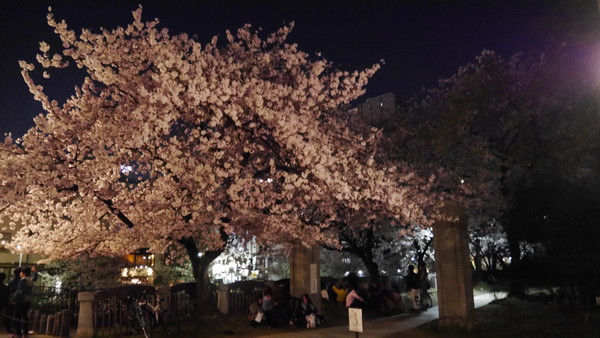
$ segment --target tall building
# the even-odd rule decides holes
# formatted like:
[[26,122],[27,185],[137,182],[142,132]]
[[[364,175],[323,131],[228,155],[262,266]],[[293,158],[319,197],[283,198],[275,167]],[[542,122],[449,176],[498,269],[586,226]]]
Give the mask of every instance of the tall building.
[[380,96],[370,98],[358,105],[358,113],[366,122],[375,127],[381,128],[385,126],[387,121],[395,114],[397,109],[396,104],[396,99],[394,93],[387,93]]

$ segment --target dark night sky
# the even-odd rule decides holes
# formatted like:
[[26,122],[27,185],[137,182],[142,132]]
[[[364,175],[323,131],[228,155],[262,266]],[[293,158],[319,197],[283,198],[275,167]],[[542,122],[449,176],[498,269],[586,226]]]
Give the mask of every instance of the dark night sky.
[[[385,64],[368,86],[365,98],[393,91],[401,98],[407,98],[423,87],[435,85],[438,78],[450,76],[460,66],[472,60],[483,49],[492,49],[506,56],[522,50],[529,51],[537,49],[545,43],[548,37],[548,18],[556,14],[556,6],[548,6],[553,1],[503,0],[458,1],[454,0],[376,1],[307,1],[281,0],[277,1],[227,0],[168,1],[148,0],[58,1],[22,0],[0,3],[1,46],[0,91],[0,135],[8,131],[19,137],[33,125],[32,118],[42,112],[40,105],[33,101],[20,75],[18,60],[34,61],[39,41],[56,42],[52,32],[46,23],[47,6],[51,5],[57,19],[65,19],[77,32],[84,27],[96,30],[101,26],[110,28],[131,22],[131,12],[140,2],[144,8],[144,20],[159,18],[162,26],[174,32],[186,32],[191,35],[197,34],[201,43],[207,42],[214,34],[221,34],[227,29],[235,30],[247,22],[269,33],[286,22],[295,21],[296,25],[288,41],[299,43],[301,50],[311,53],[320,52],[338,68],[348,70],[364,68],[384,58]],[[63,100],[77,82],[61,80],[58,71],[51,82],[43,84],[53,98]]]

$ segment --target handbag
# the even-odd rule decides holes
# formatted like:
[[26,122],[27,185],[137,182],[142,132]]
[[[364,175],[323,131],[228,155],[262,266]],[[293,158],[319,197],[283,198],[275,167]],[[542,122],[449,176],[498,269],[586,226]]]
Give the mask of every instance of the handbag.
[[315,328],[316,326],[316,317],[314,313],[311,314],[307,315],[306,316],[307,328]]
[[263,320],[264,313],[261,311],[259,311],[256,316],[255,321],[259,323]]

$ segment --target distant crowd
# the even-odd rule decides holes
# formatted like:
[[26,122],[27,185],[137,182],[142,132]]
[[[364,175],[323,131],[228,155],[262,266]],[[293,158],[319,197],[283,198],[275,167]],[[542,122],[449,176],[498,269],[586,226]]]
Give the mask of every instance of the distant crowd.
[[[411,264],[403,280],[403,284],[409,304],[405,304],[404,296],[396,284],[388,288],[386,283],[371,283],[363,282],[354,274],[327,284],[320,292],[321,301],[325,303],[331,303],[340,308],[357,308],[368,309],[381,313],[412,311],[420,311],[432,306],[427,290],[431,287],[428,281],[428,272],[426,266],[422,265],[417,269]],[[293,297],[288,293],[284,292],[282,287],[274,282],[266,286],[262,296],[257,298],[250,306],[250,325],[256,327],[260,326],[281,327],[301,327],[312,328],[324,323],[325,317],[317,310],[308,293],[299,298]]]

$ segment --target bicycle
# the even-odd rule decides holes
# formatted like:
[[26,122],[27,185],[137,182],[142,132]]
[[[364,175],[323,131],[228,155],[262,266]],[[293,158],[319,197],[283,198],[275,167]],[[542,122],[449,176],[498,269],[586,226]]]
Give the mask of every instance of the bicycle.
[[130,318],[131,328],[133,334],[143,334],[145,338],[151,338],[153,329],[159,326],[161,326],[166,336],[177,336],[180,332],[180,323],[176,313],[169,309],[162,309],[160,303],[163,301],[157,293],[155,305],[147,301],[144,293],[140,299],[132,302]]
[[159,325],[163,328],[164,333],[168,336],[177,336],[180,332],[180,323],[176,313],[169,309],[161,309],[160,303],[165,300],[159,298],[161,297],[157,293],[155,305],[145,302],[146,307],[150,310],[153,315],[152,326],[150,327],[155,327]]
[[152,328],[153,324],[151,322],[153,317],[149,315],[148,311],[143,309],[141,305],[147,304],[147,302],[142,302],[136,299],[131,299],[131,303],[131,307],[129,309],[129,320],[131,329],[131,333],[136,334],[143,334],[145,338],[152,338]]

